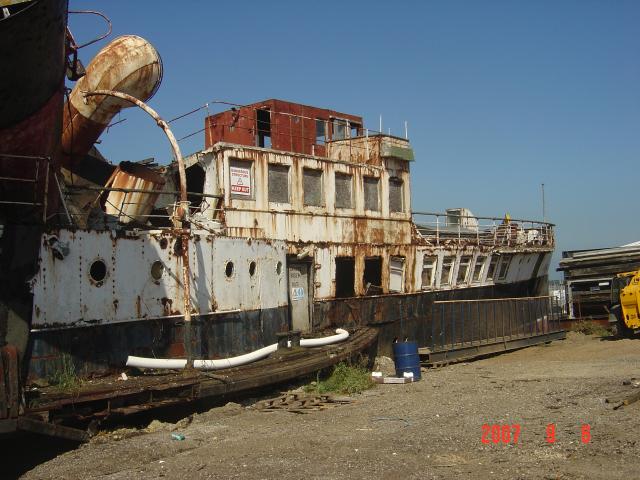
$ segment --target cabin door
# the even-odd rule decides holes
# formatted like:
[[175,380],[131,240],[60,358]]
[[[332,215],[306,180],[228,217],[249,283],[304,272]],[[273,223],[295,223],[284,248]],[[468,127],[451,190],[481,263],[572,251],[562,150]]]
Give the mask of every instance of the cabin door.
[[310,269],[311,264],[304,262],[288,262],[288,288],[291,322],[292,329],[307,332],[311,332],[311,321],[310,308],[311,306]]

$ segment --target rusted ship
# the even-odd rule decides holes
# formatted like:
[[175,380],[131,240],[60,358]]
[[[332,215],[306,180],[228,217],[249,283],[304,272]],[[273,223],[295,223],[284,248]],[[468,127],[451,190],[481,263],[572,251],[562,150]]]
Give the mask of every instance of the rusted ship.
[[[273,99],[249,105],[226,105],[227,110],[205,117],[205,148],[184,158],[167,124],[146,103],[161,85],[162,61],[147,40],[127,35],[109,43],[85,68],[77,60],[77,46],[66,26],[66,2],[34,0],[6,6],[0,34],[18,35],[25,23],[42,25],[37,38],[26,36],[17,55],[11,42],[0,42],[3,57],[28,67],[13,69],[36,81],[0,79],[5,102],[0,133],[2,236],[0,431],[33,426],[38,418],[40,431],[75,436],[58,424],[125,413],[241,390],[310,373],[376,344],[379,351],[389,350],[395,338],[412,338],[420,343],[422,355],[447,358],[451,352],[484,353],[548,340],[559,335],[546,297],[547,269],[554,248],[553,224],[507,217],[479,218],[464,208],[451,209],[442,214],[414,212],[411,205],[410,166],[415,159],[409,140],[368,130],[360,116]],[[166,132],[174,160],[164,167],[146,162],[109,164],[93,145],[120,108],[139,106]],[[301,331],[305,337],[352,332],[344,342],[297,353],[284,362],[274,357],[244,367],[215,363],[215,359],[235,359],[255,351],[271,354],[270,346],[288,331]],[[129,366],[138,368],[195,367],[223,368],[221,377],[200,377],[192,368],[185,375],[138,377],[116,387],[95,378],[121,373]],[[69,395],[48,386],[65,371],[80,379],[93,379],[91,385]],[[64,102],[64,76],[78,81]],[[48,78],[37,77],[38,64],[49,61]]]

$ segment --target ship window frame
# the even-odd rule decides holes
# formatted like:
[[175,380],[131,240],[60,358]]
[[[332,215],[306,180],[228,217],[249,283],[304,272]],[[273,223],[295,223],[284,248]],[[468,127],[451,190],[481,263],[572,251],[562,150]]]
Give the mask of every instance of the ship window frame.
[[[353,174],[337,171],[334,174],[335,208],[349,210],[354,208],[354,200],[353,202],[354,191],[353,184],[354,178]],[[344,187],[348,185],[348,192],[344,192]],[[340,185],[341,192],[339,192],[338,185]],[[348,204],[344,201],[348,198]],[[338,180],[340,177],[340,183]]]
[[[378,212],[381,210],[380,205],[380,177],[363,175],[363,180],[364,209],[367,211]],[[375,202],[369,200],[370,196],[367,194],[372,192],[375,192]],[[375,208],[369,208],[375,204]],[[375,188],[373,183],[375,182]]]
[[382,274],[383,262],[381,256],[372,256],[370,257],[365,257],[364,261],[363,278],[363,287],[364,295],[369,296],[378,295],[383,293],[382,280]]
[[[405,290],[406,262],[405,257],[401,256],[391,256],[389,259],[389,292],[394,293],[403,293]],[[400,272],[400,288],[397,290],[392,288],[392,279],[394,275],[394,270]],[[399,266],[394,266],[394,263],[401,265]]]
[[349,126],[349,120],[335,117],[331,117],[331,140],[334,141],[345,140],[349,138],[348,135],[350,131]]
[[315,145],[325,145],[327,136],[327,122],[325,119],[317,118],[315,120],[316,131],[315,136]]
[[[435,274],[437,269],[438,255],[423,254],[423,260],[421,276],[421,289],[425,290],[433,288],[435,283],[436,276]],[[425,272],[428,271],[428,282],[425,283]]]
[[[267,191],[269,203],[284,204],[291,204],[291,190],[290,186],[291,182],[291,166],[286,164],[276,163],[267,163],[267,174],[268,184]],[[275,181],[276,176],[275,173],[278,172],[278,175],[283,175],[286,169],[286,201],[282,201],[281,198],[276,199],[275,197],[282,194],[283,190],[281,183],[283,183],[281,178],[279,183]],[[274,173],[274,176],[272,180],[272,172]],[[275,188],[277,183],[278,188]]]
[[499,265],[497,269],[497,280],[505,280],[508,274],[509,268],[513,259],[513,255],[501,255],[500,261]]
[[[455,265],[456,257],[455,255],[446,255],[442,257],[442,261],[440,271],[440,286],[451,286],[452,284],[453,270]],[[447,266],[447,275],[445,280],[445,266]]]
[[351,256],[337,256],[335,259],[335,298],[349,298],[355,296],[355,257]]
[[389,186],[388,192],[389,210],[390,213],[405,213],[404,188],[404,182],[402,178],[395,176],[390,177],[388,182]]
[[[302,178],[303,190],[303,205],[306,207],[324,207],[325,203],[324,196],[324,171],[321,169],[304,167],[302,172],[303,180]],[[307,188],[312,185],[306,183],[309,181],[314,181],[317,179],[318,182],[316,191],[318,191],[318,203],[312,203],[309,201],[311,198],[310,192],[315,191],[311,188]]]
[[[456,274],[456,285],[460,285],[467,284],[468,280],[471,263],[473,259],[471,255],[462,255],[458,263],[458,268]],[[465,269],[463,278],[460,277],[462,267]]]
[[500,261],[500,254],[496,253],[490,255],[490,260],[488,266],[486,277],[486,281],[492,281],[496,278],[496,274],[498,269],[498,265]]
[[256,146],[263,148],[272,148],[271,112],[269,108],[260,108],[255,110],[256,112]]
[[[471,281],[473,283],[481,283],[487,257],[486,255],[478,255],[475,260],[474,265]],[[480,268],[478,271],[478,266]]]

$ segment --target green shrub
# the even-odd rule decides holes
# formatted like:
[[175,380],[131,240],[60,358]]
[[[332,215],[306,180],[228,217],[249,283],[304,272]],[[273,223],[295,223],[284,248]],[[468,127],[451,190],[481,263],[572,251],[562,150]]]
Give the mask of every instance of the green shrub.
[[365,367],[354,365],[350,365],[344,362],[341,362],[333,368],[332,372],[326,379],[321,380],[318,374],[317,381],[309,385],[304,389],[308,392],[314,392],[320,394],[329,393],[352,394],[359,393],[376,385],[371,379],[370,373]]

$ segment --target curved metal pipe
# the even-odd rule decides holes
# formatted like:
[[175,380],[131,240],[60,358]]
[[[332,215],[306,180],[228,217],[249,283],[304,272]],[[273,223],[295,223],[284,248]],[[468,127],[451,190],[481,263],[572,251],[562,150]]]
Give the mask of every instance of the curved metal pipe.
[[129,102],[139,107],[153,118],[161,129],[162,128],[170,143],[173,150],[174,158],[178,165],[180,186],[180,207],[176,209],[176,215],[179,219],[181,224],[181,234],[183,286],[183,302],[185,326],[185,340],[184,338],[185,348],[189,361],[192,360],[191,308],[190,295],[190,282],[188,246],[189,244],[189,230],[185,224],[186,215],[188,211],[186,174],[183,158],[177,141],[167,123],[159,116],[157,112],[140,100],[126,93],[108,90],[97,90],[89,92],[83,92],[84,98],[99,95],[116,97]]
[[[194,368],[204,370],[215,370],[234,367],[244,365],[264,358],[277,350],[277,343],[249,353],[224,359],[208,360],[194,360]],[[184,369],[187,363],[187,359],[159,359],[133,356],[129,356],[125,366],[140,368],[163,369]],[[315,347],[327,345],[340,342],[345,340],[349,337],[349,333],[343,329],[336,329],[336,335],[321,338],[309,339],[302,339],[300,345],[304,347]]]

